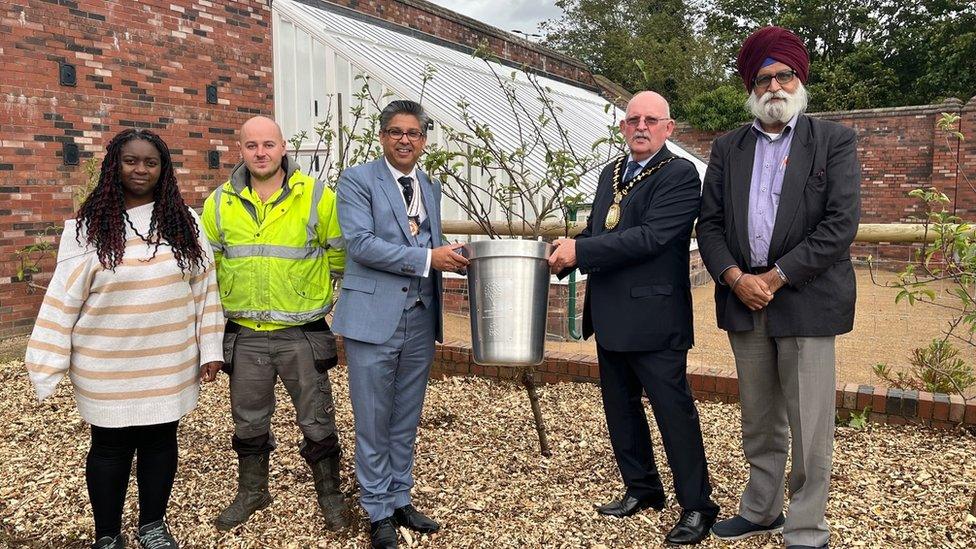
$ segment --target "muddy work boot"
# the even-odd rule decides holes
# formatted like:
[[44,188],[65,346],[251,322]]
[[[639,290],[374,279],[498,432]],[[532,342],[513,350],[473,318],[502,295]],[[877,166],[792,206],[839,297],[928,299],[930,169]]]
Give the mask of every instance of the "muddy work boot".
[[322,513],[325,519],[326,529],[333,531],[340,530],[350,525],[349,510],[343,495],[340,491],[340,481],[339,470],[340,456],[327,457],[315,463],[310,465],[317,494],[317,500]]
[[223,531],[229,530],[247,521],[254,512],[265,508],[273,501],[268,488],[269,466],[269,453],[259,454],[260,455],[238,456],[239,470],[238,490],[235,498],[231,504],[221,512],[215,522],[217,529]]

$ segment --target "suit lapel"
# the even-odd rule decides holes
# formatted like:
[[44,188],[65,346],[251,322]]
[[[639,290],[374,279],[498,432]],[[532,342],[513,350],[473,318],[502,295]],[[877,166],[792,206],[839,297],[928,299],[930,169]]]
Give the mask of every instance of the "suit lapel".
[[376,183],[380,188],[382,193],[386,195],[395,218],[403,233],[408,242],[412,244],[416,244],[415,238],[411,234],[408,225],[407,215],[402,196],[399,190],[399,183],[393,180],[392,174],[389,169],[384,158],[380,157],[375,163]]
[[[592,230],[593,235],[600,234],[606,231],[605,224],[613,193],[613,188],[615,184],[614,177],[614,172],[612,168],[606,181],[599,181],[591,215],[593,219]],[[614,166],[620,159],[614,159]]]
[[746,262],[750,262],[751,250],[748,235],[749,198],[756,145],[756,137],[751,127],[747,127],[742,137],[737,144],[737,149],[730,161],[731,165],[730,186],[733,220],[740,249]]
[[779,249],[785,240],[796,211],[799,206],[813,159],[811,128],[809,120],[806,116],[800,115],[794,128],[795,134],[791,143],[786,171],[784,175],[779,203],[770,241],[769,251],[770,257],[777,257],[774,251]]

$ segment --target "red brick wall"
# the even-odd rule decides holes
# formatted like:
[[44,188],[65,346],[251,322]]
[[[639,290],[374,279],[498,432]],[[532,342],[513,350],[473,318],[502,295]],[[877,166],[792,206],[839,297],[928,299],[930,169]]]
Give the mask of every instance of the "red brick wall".
[[[0,5],[0,105],[0,337],[29,331],[41,296],[28,294],[25,283],[13,281],[21,265],[14,252],[40,239],[54,243],[54,235],[42,236],[73,213],[72,191],[86,180],[82,167],[62,165],[62,142],[78,144],[82,163],[95,154],[100,158],[108,139],[126,127],[148,127],[160,133],[171,149],[185,198],[197,207],[235,162],[234,132],[245,119],[255,114],[273,114],[273,89],[270,3],[266,0],[184,1],[29,0]],[[340,0],[335,4],[473,48],[486,40],[494,53],[504,59],[536,67],[544,72],[593,85],[591,76],[580,62],[422,0]],[[77,70],[77,87],[59,86],[58,62],[73,63]],[[207,151],[221,150],[221,169],[207,168]],[[218,86],[219,105],[206,104],[206,85]],[[53,261],[45,260],[38,282],[43,284],[51,271]],[[302,0],[315,6],[319,0]]]
[[[24,284],[12,281],[20,266],[14,252],[38,239],[55,241],[44,232],[72,214],[72,189],[86,179],[81,166],[62,165],[62,142],[78,144],[82,161],[101,153],[108,138],[128,126],[149,127],[160,133],[170,146],[184,193],[190,204],[199,205],[212,187],[222,180],[235,160],[232,135],[243,120],[254,114],[271,114],[273,105],[271,29],[267,0],[185,1],[30,0],[0,5],[0,161],[0,337],[29,331],[41,296],[27,294]],[[935,184],[953,197],[958,213],[971,216],[976,206],[976,101],[956,104],[820,114],[856,128],[864,171],[864,222],[904,222],[916,210],[916,203],[904,196],[908,189]],[[422,0],[339,0],[337,4],[474,48],[485,39],[498,56],[587,84],[593,79],[580,62],[536,46]],[[948,148],[934,124],[943,109],[961,112],[961,130],[971,138]],[[713,136],[679,126],[674,138],[706,158]],[[74,63],[79,77],[76,88],[58,85],[58,62]],[[204,92],[208,83],[218,86],[220,104],[207,105]],[[207,151],[221,150],[221,169],[207,169]],[[955,158],[962,160],[969,183],[955,169]],[[904,246],[892,249],[908,259]],[[51,261],[43,269],[50,274]]]
[[[238,156],[232,148],[236,129],[249,115],[273,113],[272,51],[269,8],[264,0],[236,0],[216,2],[171,1],[30,0],[0,4],[0,190],[0,337],[29,331],[41,296],[27,294],[24,284],[11,281],[20,266],[13,253],[73,213],[72,187],[86,180],[82,167],[62,164],[62,142],[78,144],[82,163],[93,155],[100,157],[109,138],[127,127],[150,128],[161,134],[170,147],[184,196],[192,205],[200,205],[211,189],[226,176]],[[59,61],[76,65],[77,86],[59,86]],[[221,169],[207,169],[208,150],[221,150]],[[206,85],[217,85],[220,104],[206,104]],[[51,263],[46,262],[45,271],[50,275]]]
[[707,162],[710,154],[711,145],[713,140],[725,132],[708,132],[695,129],[686,122],[676,121],[675,129],[671,137],[672,140],[690,152],[695,154],[704,161]]
[[[958,395],[912,391],[839,382],[835,388],[835,406],[838,417],[845,422],[854,414],[869,413],[867,417],[872,422],[898,425],[911,424],[941,429],[953,429],[963,426],[976,426],[976,399],[967,400]],[[518,377],[515,368],[475,364],[471,343],[459,341],[446,341],[437,345],[431,371],[431,378],[442,379],[453,376],[472,376],[510,381]],[[597,356],[557,352],[546,352],[543,363],[534,367],[534,378],[537,383],[599,383],[599,367]],[[688,366],[686,377],[696,400],[729,403],[740,402],[737,372],[702,366]],[[339,364],[346,364],[344,346],[339,336]]]

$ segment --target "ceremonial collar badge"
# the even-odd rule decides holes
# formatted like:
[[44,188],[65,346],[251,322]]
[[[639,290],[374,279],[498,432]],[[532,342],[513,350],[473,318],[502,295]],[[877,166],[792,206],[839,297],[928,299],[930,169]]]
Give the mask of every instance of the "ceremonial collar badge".
[[624,197],[638,184],[647,179],[677,157],[671,156],[663,160],[652,166],[645,165],[643,169],[626,182],[623,181],[622,169],[626,162],[627,156],[619,158],[614,168],[613,180],[614,186],[614,199],[608,211],[605,221],[605,227],[608,231],[614,229],[620,221],[621,213],[621,203]]

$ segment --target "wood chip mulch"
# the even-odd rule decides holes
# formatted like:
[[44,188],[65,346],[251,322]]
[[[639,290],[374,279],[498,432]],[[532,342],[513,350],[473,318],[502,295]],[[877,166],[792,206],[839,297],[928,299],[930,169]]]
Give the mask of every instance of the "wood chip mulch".
[[[418,440],[413,503],[442,523],[442,532],[431,536],[402,532],[401,546],[437,548],[478,547],[659,547],[681,511],[672,498],[665,512],[645,511],[626,520],[599,517],[592,507],[620,494],[621,484],[609,446],[598,386],[583,384],[549,385],[540,390],[554,456],[540,457],[527,396],[521,387],[510,383],[471,378],[454,378],[430,383]],[[861,430],[838,428],[828,520],[832,529],[831,547],[976,547],[976,519],[966,512],[976,485],[976,437],[962,432],[944,432],[911,427],[872,426]],[[368,547],[368,527],[358,506],[355,528],[343,534],[327,533],[317,510],[311,476],[296,448],[301,434],[293,422],[292,407],[280,385],[274,427],[279,446],[272,456],[271,487],[275,501],[233,532],[220,533],[211,525],[214,518],[232,498],[236,487],[236,458],[229,443],[232,431],[225,375],[217,383],[204,386],[198,407],[180,426],[180,467],[166,519],[185,548],[318,547]],[[93,524],[84,478],[84,466],[90,431],[76,411],[67,381],[47,403],[37,404],[21,360],[7,360],[0,369],[0,547],[81,548],[92,542]],[[715,494],[724,516],[734,513],[747,471],[741,452],[738,406],[698,403]],[[332,370],[343,455],[343,488],[354,502],[352,417],[343,367]],[[135,475],[126,502],[125,527],[132,548],[137,510]],[[734,544],[741,548],[782,547],[781,537],[760,537]],[[672,481],[657,434],[654,447],[666,486]],[[725,543],[710,538],[701,547],[726,547]]]

